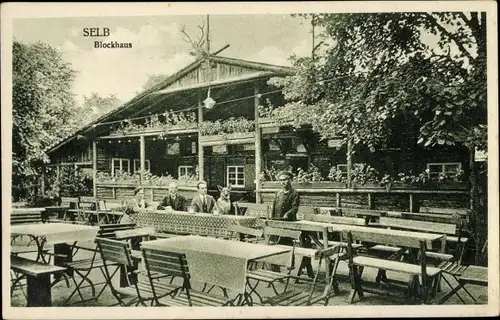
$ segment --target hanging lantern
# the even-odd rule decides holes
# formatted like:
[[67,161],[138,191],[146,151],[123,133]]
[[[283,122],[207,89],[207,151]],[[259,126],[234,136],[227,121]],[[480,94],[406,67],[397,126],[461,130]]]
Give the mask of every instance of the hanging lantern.
[[209,87],[207,95],[207,97],[203,102],[206,108],[209,109],[210,109],[215,105],[216,101],[211,98],[210,95],[210,87]]

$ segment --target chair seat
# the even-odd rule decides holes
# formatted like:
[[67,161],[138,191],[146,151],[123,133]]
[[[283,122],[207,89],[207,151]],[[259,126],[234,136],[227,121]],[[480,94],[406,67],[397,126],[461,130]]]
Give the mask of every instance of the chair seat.
[[[226,305],[230,300],[226,298],[215,297],[203,292],[197,291],[191,289],[190,294],[192,306],[221,306]],[[178,306],[182,307],[189,306],[189,301],[184,291],[179,294],[175,298],[167,297],[160,299],[160,302],[168,306],[174,306],[172,307]]]
[[[156,282],[154,285],[155,292],[158,297],[162,297],[173,292],[180,287],[175,285],[164,283]],[[146,281],[141,281],[136,284],[142,297],[148,299],[153,298],[153,292],[150,284],[148,280],[144,279]],[[133,296],[133,297],[137,296],[137,292],[135,286],[124,287],[116,288],[116,290],[119,294],[127,296]]]
[[[102,259],[94,259],[90,258],[88,259],[84,259],[71,262],[67,263],[65,266],[72,269],[81,270],[87,270],[92,268],[96,268],[103,267],[104,263]],[[115,265],[118,263],[109,262],[109,261],[105,264],[109,266]]]
[[462,274],[468,267],[469,266],[464,266],[457,263],[458,262],[446,261],[442,261],[437,267],[443,271],[443,272],[451,274],[456,276]]
[[285,279],[289,276],[287,275],[282,273],[269,270],[259,269],[251,271],[250,270],[247,274],[247,278],[253,279],[266,282],[272,282]]
[[432,252],[426,251],[426,256],[429,258],[436,259],[442,261],[449,261],[453,259],[454,257],[453,255],[449,254],[442,253],[436,252]]

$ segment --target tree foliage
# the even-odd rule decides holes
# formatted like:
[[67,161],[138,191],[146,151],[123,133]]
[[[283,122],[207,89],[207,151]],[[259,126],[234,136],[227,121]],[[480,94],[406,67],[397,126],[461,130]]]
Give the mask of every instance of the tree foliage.
[[85,125],[97,119],[101,116],[120,106],[122,102],[115,94],[111,94],[108,96],[101,97],[97,92],[92,92],[91,96],[84,96],[84,101],[82,107],[80,108],[78,117],[81,125]]
[[14,190],[25,187],[30,184],[37,176],[39,168],[36,164],[48,160],[44,150],[57,139],[63,137],[73,130],[76,126],[74,96],[71,90],[71,86],[76,74],[71,65],[63,61],[60,53],[46,44],[38,43],[28,45],[17,42],[13,43],[13,98],[12,102],[13,110],[13,154],[12,158],[13,170],[13,182]]
[[451,12],[423,13],[384,13],[322,14],[314,16],[316,26],[322,30],[321,35],[324,45],[314,53],[313,57],[294,57],[294,64],[298,71],[296,75],[283,79],[272,79],[273,84],[284,88],[285,97],[290,101],[285,107],[276,109],[271,113],[278,119],[293,119],[296,124],[311,123],[314,129],[326,137],[342,136],[351,138],[353,143],[367,145],[372,150],[385,143],[395,125],[403,118],[408,119],[418,127],[418,142],[425,146],[460,144],[486,151],[486,92],[486,13],[455,13]]
[[148,79],[146,82],[142,87],[142,92],[143,92],[152,88],[163,81],[167,78],[168,78],[168,75],[160,74],[150,74],[148,75]]

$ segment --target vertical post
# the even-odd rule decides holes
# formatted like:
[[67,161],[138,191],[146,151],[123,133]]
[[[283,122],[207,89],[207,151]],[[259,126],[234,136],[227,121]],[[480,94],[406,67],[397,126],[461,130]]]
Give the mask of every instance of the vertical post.
[[260,105],[260,101],[259,88],[256,82],[254,89],[254,111],[255,117],[254,115],[255,123],[255,174],[256,188],[255,186],[256,194],[256,203],[261,203],[261,198],[260,173],[262,169],[262,150],[261,146],[262,134],[261,129],[259,126],[259,113],[258,106]]
[[409,197],[409,212],[414,212],[414,207],[413,194],[410,194]]
[[199,175],[198,179],[200,180],[204,180],[204,150],[202,145],[201,144],[201,134],[200,130],[201,124],[203,121],[203,107],[202,103],[199,98],[198,105],[198,169]]
[[92,145],[92,154],[93,178],[93,194],[94,198],[97,198],[97,189],[96,185],[97,179],[97,144],[96,140],[93,140]]
[[351,186],[352,178],[352,144],[350,136],[348,136],[347,147],[347,183],[348,187],[353,187]]
[[145,168],[145,137],[146,136],[142,135],[140,137],[140,168],[141,172],[140,177],[141,185],[143,182],[143,176]]
[[40,190],[42,197],[45,193],[45,167],[43,166],[42,168],[40,180]]

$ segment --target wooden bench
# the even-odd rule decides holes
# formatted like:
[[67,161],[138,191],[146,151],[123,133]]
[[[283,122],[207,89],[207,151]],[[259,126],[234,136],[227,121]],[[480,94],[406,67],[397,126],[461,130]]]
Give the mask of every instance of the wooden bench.
[[61,202],[60,206],[62,209],[62,217],[58,216],[58,219],[61,219],[65,221],[72,221],[76,220],[76,217],[79,211],[79,198],[77,197],[61,197]]
[[[47,307],[52,305],[51,292],[51,275],[62,273],[67,269],[63,267],[40,263],[35,261],[20,257],[11,255],[11,269],[15,272],[26,276],[27,280],[27,307]],[[20,281],[19,278],[14,281]]]
[[454,257],[454,255],[446,254],[448,242],[455,243],[457,247],[455,254],[457,260],[461,261],[465,245],[468,239],[459,235],[455,224],[450,224],[404,219],[385,217],[381,217],[378,222],[371,225],[402,230],[407,230],[432,233],[443,234],[441,245],[440,252],[434,252],[428,251],[427,253],[428,257],[443,261],[450,260]]
[[123,216],[124,208],[123,202],[118,200],[108,200],[100,199],[98,205],[99,205],[98,210],[99,208],[100,221],[108,224],[119,223]]
[[232,225],[227,229],[232,232],[231,233],[231,239],[236,238],[240,241],[242,241],[256,243],[262,240],[264,240],[263,235],[263,229],[257,229],[245,227],[237,225]]
[[[366,222],[364,218],[349,217],[337,216],[333,216],[322,214],[309,214],[304,216],[304,220],[309,221],[319,222],[332,224],[353,225],[361,226],[365,226]],[[340,237],[339,241],[328,240],[328,247],[333,246],[340,245],[344,247],[346,246],[346,242]],[[360,247],[362,245],[354,244],[356,248]]]
[[379,217],[388,215],[386,211],[366,209],[362,209],[343,207],[317,207],[316,209],[317,213],[322,214],[337,216],[354,217],[361,217],[365,219],[367,224],[370,221],[376,221]]
[[465,208],[447,208],[427,207],[420,207],[419,213],[441,214],[452,215],[467,216],[469,211]]
[[[352,287],[348,302],[352,303],[357,293],[360,298],[364,297],[363,292],[370,292],[375,294],[400,296],[402,294],[406,295],[407,300],[419,297],[423,303],[427,304],[431,297],[435,296],[441,269],[428,266],[426,262],[426,253],[427,249],[425,240],[399,235],[385,234],[375,234],[367,232],[353,231],[347,232],[348,252],[348,258],[351,275],[351,283]],[[352,245],[356,241],[360,241],[367,244],[380,243],[392,246],[399,246],[408,249],[418,250],[420,254],[420,261],[419,265],[402,262],[359,255],[355,255]],[[374,283],[366,282],[361,280],[362,272],[365,267],[378,268],[378,273]],[[407,282],[401,282],[387,279],[385,272],[387,270],[405,274],[409,277]],[[391,285],[388,289],[380,287],[381,281]],[[421,283],[418,282],[421,277]]]
[[84,196],[82,196],[78,199],[80,200],[79,205],[79,209],[77,223],[84,224],[91,224],[91,225],[99,223],[98,210],[98,202],[97,198]]
[[43,208],[13,208],[11,212],[11,218],[10,216],[11,225],[21,224],[42,223],[42,212],[46,210]]
[[304,216],[307,215],[312,214],[316,214],[316,208],[311,206],[309,206],[299,205],[297,213],[297,219],[300,220],[304,219]]
[[388,211],[387,214],[388,217],[402,218],[416,220],[431,222],[444,223],[452,223],[456,224],[460,223],[460,219],[458,219],[454,216],[449,214],[425,213],[402,212],[392,211]]
[[264,219],[269,219],[270,217],[270,205],[268,204],[245,203],[243,202],[234,202],[233,204],[235,208],[235,211],[236,215],[242,215],[258,217]]

